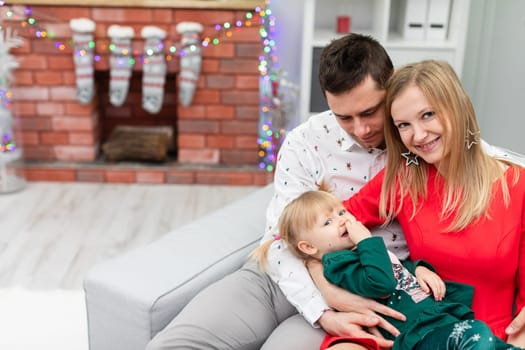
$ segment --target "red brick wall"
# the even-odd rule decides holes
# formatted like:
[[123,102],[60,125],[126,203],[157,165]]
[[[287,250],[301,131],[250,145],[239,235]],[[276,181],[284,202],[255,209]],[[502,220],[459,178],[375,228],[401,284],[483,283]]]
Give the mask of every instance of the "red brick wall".
[[[98,101],[96,95],[90,105],[77,104],[74,67],[69,20],[73,18],[87,17],[96,22],[95,41],[96,45],[95,54],[102,58],[94,64],[96,70],[109,70],[109,40],[105,32],[111,24],[130,25],[135,29],[134,50],[143,53],[143,41],[140,36],[141,28],[147,25],[156,25],[166,30],[168,35],[164,42],[167,48],[179,43],[180,37],[175,28],[178,23],[184,21],[193,21],[201,23],[205,29],[202,36],[219,37],[222,43],[202,49],[202,71],[192,104],[188,107],[176,106],[176,123],[178,134],[178,162],[185,163],[239,165],[255,165],[257,161],[257,138],[259,97],[258,84],[258,58],[261,53],[260,39],[257,26],[241,28],[230,37],[218,35],[214,24],[244,19],[246,11],[130,8],[101,8],[32,6],[32,14],[40,28],[55,34],[54,39],[40,39],[23,28],[17,32],[26,39],[23,47],[13,50],[21,65],[15,72],[15,83],[12,88],[14,114],[19,117],[24,156],[28,160],[91,162],[99,155],[101,136],[97,110]],[[179,69],[179,59],[175,54],[168,64],[169,73],[177,73]],[[134,71],[142,71],[140,58],[135,60]],[[67,45],[63,51],[54,47],[57,41]],[[165,84],[177,84],[168,79]]]

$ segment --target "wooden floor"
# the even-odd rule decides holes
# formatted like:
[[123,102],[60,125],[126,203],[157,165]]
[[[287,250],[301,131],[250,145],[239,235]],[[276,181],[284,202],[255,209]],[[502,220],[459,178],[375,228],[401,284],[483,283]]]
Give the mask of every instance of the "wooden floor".
[[17,287],[28,289],[81,289],[83,275],[93,264],[137,246],[143,245],[175,228],[236,200],[259,188],[254,186],[234,187],[230,186],[120,184],[30,182],[22,191],[10,194],[0,194],[0,288]]

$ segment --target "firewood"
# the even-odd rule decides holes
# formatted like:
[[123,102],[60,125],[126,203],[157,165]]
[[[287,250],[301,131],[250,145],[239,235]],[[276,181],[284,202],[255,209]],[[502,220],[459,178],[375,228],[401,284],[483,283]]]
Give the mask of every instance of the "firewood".
[[172,142],[172,133],[171,128],[153,127],[117,126],[112,132],[108,140],[103,144],[102,148],[106,161],[121,161],[125,160],[134,161],[152,161],[161,162],[166,161],[169,147]]

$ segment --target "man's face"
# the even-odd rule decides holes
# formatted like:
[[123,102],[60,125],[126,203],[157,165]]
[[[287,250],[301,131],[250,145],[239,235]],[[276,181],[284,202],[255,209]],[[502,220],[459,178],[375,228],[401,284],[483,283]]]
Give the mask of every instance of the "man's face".
[[385,90],[376,89],[376,84],[369,75],[364,81],[349,91],[341,94],[336,95],[326,92],[327,103],[334,114],[340,126],[358,142],[362,146],[368,148],[384,148],[384,132],[383,128],[385,119],[384,100],[386,94]]

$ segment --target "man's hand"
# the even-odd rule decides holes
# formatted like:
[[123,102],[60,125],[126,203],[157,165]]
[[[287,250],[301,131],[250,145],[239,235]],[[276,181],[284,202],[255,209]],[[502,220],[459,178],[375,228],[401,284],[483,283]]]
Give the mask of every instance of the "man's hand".
[[[375,327],[379,325],[380,319],[376,317],[371,317],[366,315],[353,312],[340,312],[329,310],[324,312],[319,321],[319,323],[324,330],[334,336],[346,336],[354,338],[367,338],[374,339],[381,348],[391,348],[393,344],[393,341],[383,338]],[[365,329],[376,329],[370,332]]]
[[440,301],[444,298],[446,291],[446,287],[444,281],[434,272],[427,268],[423,266],[418,266],[415,270],[415,274],[418,282],[424,292],[428,294],[432,293],[436,301]]
[[518,347],[525,348],[525,308],[523,308],[517,316],[513,320],[506,330],[508,337],[507,341],[508,343]]
[[[357,320],[361,322],[354,325],[354,329],[358,328],[360,332],[365,332],[360,326],[367,326],[366,319],[371,320],[377,320],[375,326],[380,327],[395,336],[399,335],[399,331],[390,323],[383,318],[379,314],[391,317],[403,321],[407,320],[403,314],[388,307],[372,299],[359,296],[349,292],[330,283],[324,277],[322,264],[318,261],[309,261],[307,267],[314,281],[320,290],[323,296],[329,305],[336,310],[347,313],[353,313],[359,315],[358,317],[354,316],[346,321]],[[377,331],[373,334],[379,335]]]

